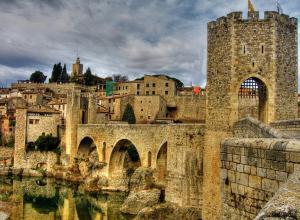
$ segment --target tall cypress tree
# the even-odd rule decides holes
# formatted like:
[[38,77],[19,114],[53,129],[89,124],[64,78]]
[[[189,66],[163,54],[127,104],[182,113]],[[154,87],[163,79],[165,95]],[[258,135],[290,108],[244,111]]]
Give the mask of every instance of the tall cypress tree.
[[85,73],[84,76],[84,81],[85,85],[91,86],[94,85],[94,76],[93,76],[91,71],[90,68],[88,68]]
[[130,124],[135,124],[136,122],[136,120],[133,108],[132,107],[130,104],[127,104],[127,105],[122,118],[122,121],[125,121],[129,123]]
[[61,83],[65,83],[69,81],[70,78],[68,74],[67,73],[66,65],[65,63],[61,74],[61,80],[60,78]]

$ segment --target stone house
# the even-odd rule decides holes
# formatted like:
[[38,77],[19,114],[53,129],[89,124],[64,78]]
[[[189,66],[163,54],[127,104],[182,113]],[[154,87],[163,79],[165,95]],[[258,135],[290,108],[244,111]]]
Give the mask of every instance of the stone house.
[[27,143],[36,141],[38,137],[44,133],[45,134],[51,134],[55,137],[59,137],[59,126],[61,123],[61,116],[60,118],[61,113],[60,111],[44,106],[39,105],[35,106],[32,106],[27,109],[26,120],[26,141]]
[[67,104],[66,99],[54,99],[47,104],[50,108],[57,110],[61,112],[61,116],[64,120],[66,118],[66,114],[67,112],[66,107],[67,109]]
[[142,80],[138,80],[127,82],[119,82],[115,83],[114,94],[117,95],[138,95],[143,96],[148,95],[146,96],[155,95],[160,95],[165,98],[174,97],[176,93],[176,85],[174,80],[170,79],[166,76],[162,75],[158,76],[145,75]]
[[29,105],[37,105],[42,104],[43,100],[43,94],[37,91],[31,90],[26,91],[22,92],[22,97],[28,104]]

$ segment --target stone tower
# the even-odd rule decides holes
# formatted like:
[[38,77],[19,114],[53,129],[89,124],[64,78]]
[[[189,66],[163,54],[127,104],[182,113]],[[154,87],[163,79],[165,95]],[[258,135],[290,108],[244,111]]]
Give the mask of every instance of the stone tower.
[[208,24],[208,38],[207,107],[206,123],[207,127],[205,140],[204,165],[204,200],[203,215],[204,219],[218,219],[217,216],[221,216],[222,208],[220,189],[220,144],[223,139],[231,136],[232,127],[239,118],[239,104],[243,98],[257,98],[257,115],[258,119],[267,123],[279,120],[293,119],[297,118],[298,69],[297,46],[297,19],[275,12],[265,12],[264,19],[259,19],[259,12],[249,11],[247,19],[243,19],[242,12],[233,12]]
[[82,76],[83,72],[83,64],[80,63],[80,58],[78,57],[77,56],[76,63],[73,64],[72,73],[72,77],[78,77]]

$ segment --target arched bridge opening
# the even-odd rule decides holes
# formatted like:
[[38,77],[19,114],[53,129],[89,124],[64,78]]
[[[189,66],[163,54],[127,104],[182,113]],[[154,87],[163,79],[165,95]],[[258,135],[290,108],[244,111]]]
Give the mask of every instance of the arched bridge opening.
[[[82,139],[78,147],[77,155],[77,159],[82,160],[87,160],[91,157],[98,157],[97,149],[95,144],[92,138],[88,137],[86,137]],[[96,159],[99,160],[99,158]]]
[[268,117],[268,92],[267,87],[263,81],[258,78],[255,77],[251,77],[247,79],[240,85],[238,97],[238,115],[239,119],[245,118],[246,116],[250,116],[259,120],[263,122],[267,122],[268,120],[267,115]]
[[164,184],[166,183],[167,171],[167,151],[168,145],[166,141],[160,148],[159,151],[157,155],[156,162],[156,174],[157,182],[162,183],[160,184]]
[[109,166],[109,181],[111,182],[108,184],[114,188],[116,188],[124,190],[128,190],[129,189],[129,185],[130,179],[132,175],[137,168],[141,166],[141,161],[140,156],[135,145],[129,140],[125,139],[121,139],[123,140],[118,141],[114,147],[110,157]]

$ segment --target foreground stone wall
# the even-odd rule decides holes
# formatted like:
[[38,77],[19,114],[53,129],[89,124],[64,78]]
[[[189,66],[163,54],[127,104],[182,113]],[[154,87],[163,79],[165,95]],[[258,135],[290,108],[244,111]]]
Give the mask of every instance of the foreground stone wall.
[[257,120],[253,118],[248,117],[236,122],[233,129],[234,131],[234,136],[237,138],[288,138],[290,137],[274,128],[273,128],[268,125]]
[[299,138],[300,136],[300,119],[296,119],[294,120],[289,120],[277,121],[270,124],[270,126],[278,130],[279,130],[285,134],[290,136],[292,137]]
[[222,168],[221,172],[222,194],[224,205],[224,217],[227,219],[253,219],[270,199],[274,196],[274,193],[278,191],[279,187],[287,181],[289,175],[299,168],[300,164],[300,142],[295,140],[277,139],[234,139],[226,139],[222,144],[221,149],[221,154]]

